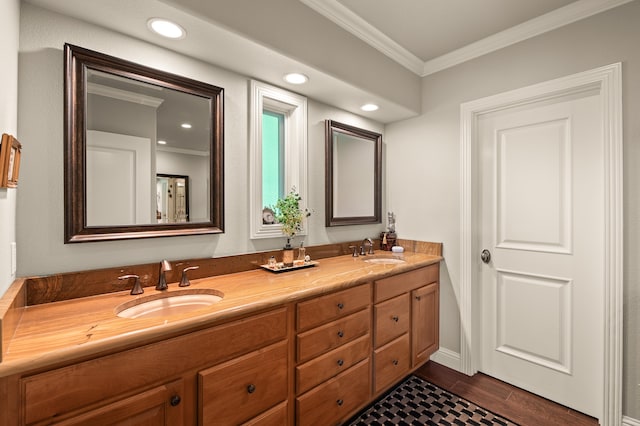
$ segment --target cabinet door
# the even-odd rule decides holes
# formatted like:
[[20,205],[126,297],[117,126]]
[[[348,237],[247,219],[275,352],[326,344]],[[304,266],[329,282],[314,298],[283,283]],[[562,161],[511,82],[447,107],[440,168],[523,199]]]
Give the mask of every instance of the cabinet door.
[[412,291],[412,366],[415,367],[427,361],[431,355],[439,348],[439,296],[438,283],[435,282]]
[[239,424],[247,421],[262,413],[287,399],[288,385],[288,374],[287,341],[282,342],[208,369],[199,373],[199,424],[204,425],[218,424],[223,425]]
[[134,395],[63,421],[53,423],[57,425],[74,426],[88,425],[97,426],[113,426],[118,425],[125,426],[147,426],[176,425],[184,423],[183,408],[185,404],[181,401],[183,392],[183,380],[178,380],[167,384],[156,387],[144,392]]

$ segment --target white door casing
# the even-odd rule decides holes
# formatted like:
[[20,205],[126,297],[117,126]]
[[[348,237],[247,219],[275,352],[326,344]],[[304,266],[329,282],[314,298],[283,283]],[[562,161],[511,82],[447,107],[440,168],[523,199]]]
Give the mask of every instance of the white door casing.
[[601,417],[603,351],[604,347],[603,312],[604,198],[601,132],[599,116],[598,91],[588,91],[484,114],[478,118],[479,175],[481,247],[492,252],[492,260],[481,267],[481,279],[479,283],[482,339],[479,369],[485,373],[597,418]]
[[[468,375],[476,373],[480,364],[483,337],[481,328],[480,291],[482,264],[480,260],[481,226],[479,222],[481,204],[478,159],[481,154],[478,144],[479,119],[499,111],[514,108],[524,108],[528,105],[593,92],[599,108],[598,124],[601,131],[602,154],[601,165],[604,175],[601,183],[604,207],[601,212],[603,234],[601,264],[602,269],[601,332],[603,350],[598,354],[600,365],[596,366],[603,387],[598,409],[601,425],[619,425],[622,418],[622,257],[622,137],[621,65],[619,63],[466,103],[461,105],[461,229],[462,233],[460,283],[461,332],[461,370]],[[523,302],[507,290],[507,283],[515,284],[526,291],[537,290],[531,297],[532,304],[541,294],[556,301],[556,310],[549,310],[548,327],[555,328],[560,342],[564,334],[568,333],[567,319],[563,317],[568,311],[557,306],[571,307],[575,282],[559,270],[557,274],[528,273],[529,277],[507,269],[500,272],[501,297],[512,298],[515,307]],[[565,343],[539,351],[538,359],[544,358],[558,370],[575,367],[567,360],[572,347]],[[553,230],[557,237],[552,245],[548,235],[542,235],[543,248],[557,253],[576,249],[567,228]],[[504,352],[519,350],[521,355],[534,350],[509,330],[502,329],[503,339],[509,340],[509,344],[501,345]],[[552,120],[543,131],[557,132],[563,125]],[[557,204],[546,212],[568,213],[571,209]],[[500,243],[504,246],[523,244],[510,237]],[[577,182],[573,182],[574,190],[589,190]],[[510,230],[504,227],[501,231],[503,235]],[[510,206],[502,206],[508,213]],[[528,238],[538,245],[540,241]],[[514,151],[513,155],[525,155]],[[584,243],[576,240],[575,245]]]

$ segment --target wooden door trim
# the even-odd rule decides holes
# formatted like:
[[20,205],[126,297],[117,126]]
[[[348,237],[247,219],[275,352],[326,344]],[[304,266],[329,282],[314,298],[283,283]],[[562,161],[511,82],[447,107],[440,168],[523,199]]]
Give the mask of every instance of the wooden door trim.
[[469,375],[478,372],[481,333],[480,329],[479,290],[472,284],[479,282],[480,274],[476,267],[479,250],[479,225],[476,220],[479,210],[477,204],[478,190],[477,181],[477,121],[483,114],[581,92],[587,90],[596,90],[600,99],[602,124],[605,152],[605,252],[604,265],[605,269],[604,328],[604,351],[603,381],[605,385],[602,404],[603,418],[599,420],[603,426],[620,424],[622,417],[622,393],[623,319],[622,315],[623,303],[623,164],[622,101],[622,63],[615,63],[610,65],[492,96],[461,104],[461,240],[460,281],[461,346],[459,371]]

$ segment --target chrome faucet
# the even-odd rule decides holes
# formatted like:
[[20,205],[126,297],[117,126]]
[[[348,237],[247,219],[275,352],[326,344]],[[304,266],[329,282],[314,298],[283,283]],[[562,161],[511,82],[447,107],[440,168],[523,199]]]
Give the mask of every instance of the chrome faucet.
[[166,272],[172,270],[172,268],[170,262],[166,260],[163,260],[160,264],[160,269],[159,280],[157,286],[155,287],[156,289],[162,291],[167,289],[168,287],[166,280]]
[[[360,247],[360,255],[368,255],[366,254],[372,255],[374,254],[373,243],[371,239],[370,238],[366,238],[362,241],[362,245]],[[369,249],[366,253],[365,248],[368,243]]]

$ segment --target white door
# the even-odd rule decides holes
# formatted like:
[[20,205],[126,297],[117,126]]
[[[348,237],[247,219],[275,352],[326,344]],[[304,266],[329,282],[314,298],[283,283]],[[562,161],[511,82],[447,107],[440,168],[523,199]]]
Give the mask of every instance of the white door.
[[86,178],[87,226],[115,226],[156,223],[155,208],[151,203],[153,193],[151,184],[152,180],[150,139],[126,135],[97,131],[87,131]]
[[604,148],[597,92],[587,92],[485,114],[478,120],[480,186],[481,248],[490,251],[491,261],[482,265],[481,281],[482,343],[480,371],[597,418],[602,417],[604,353],[604,235],[605,231]]

